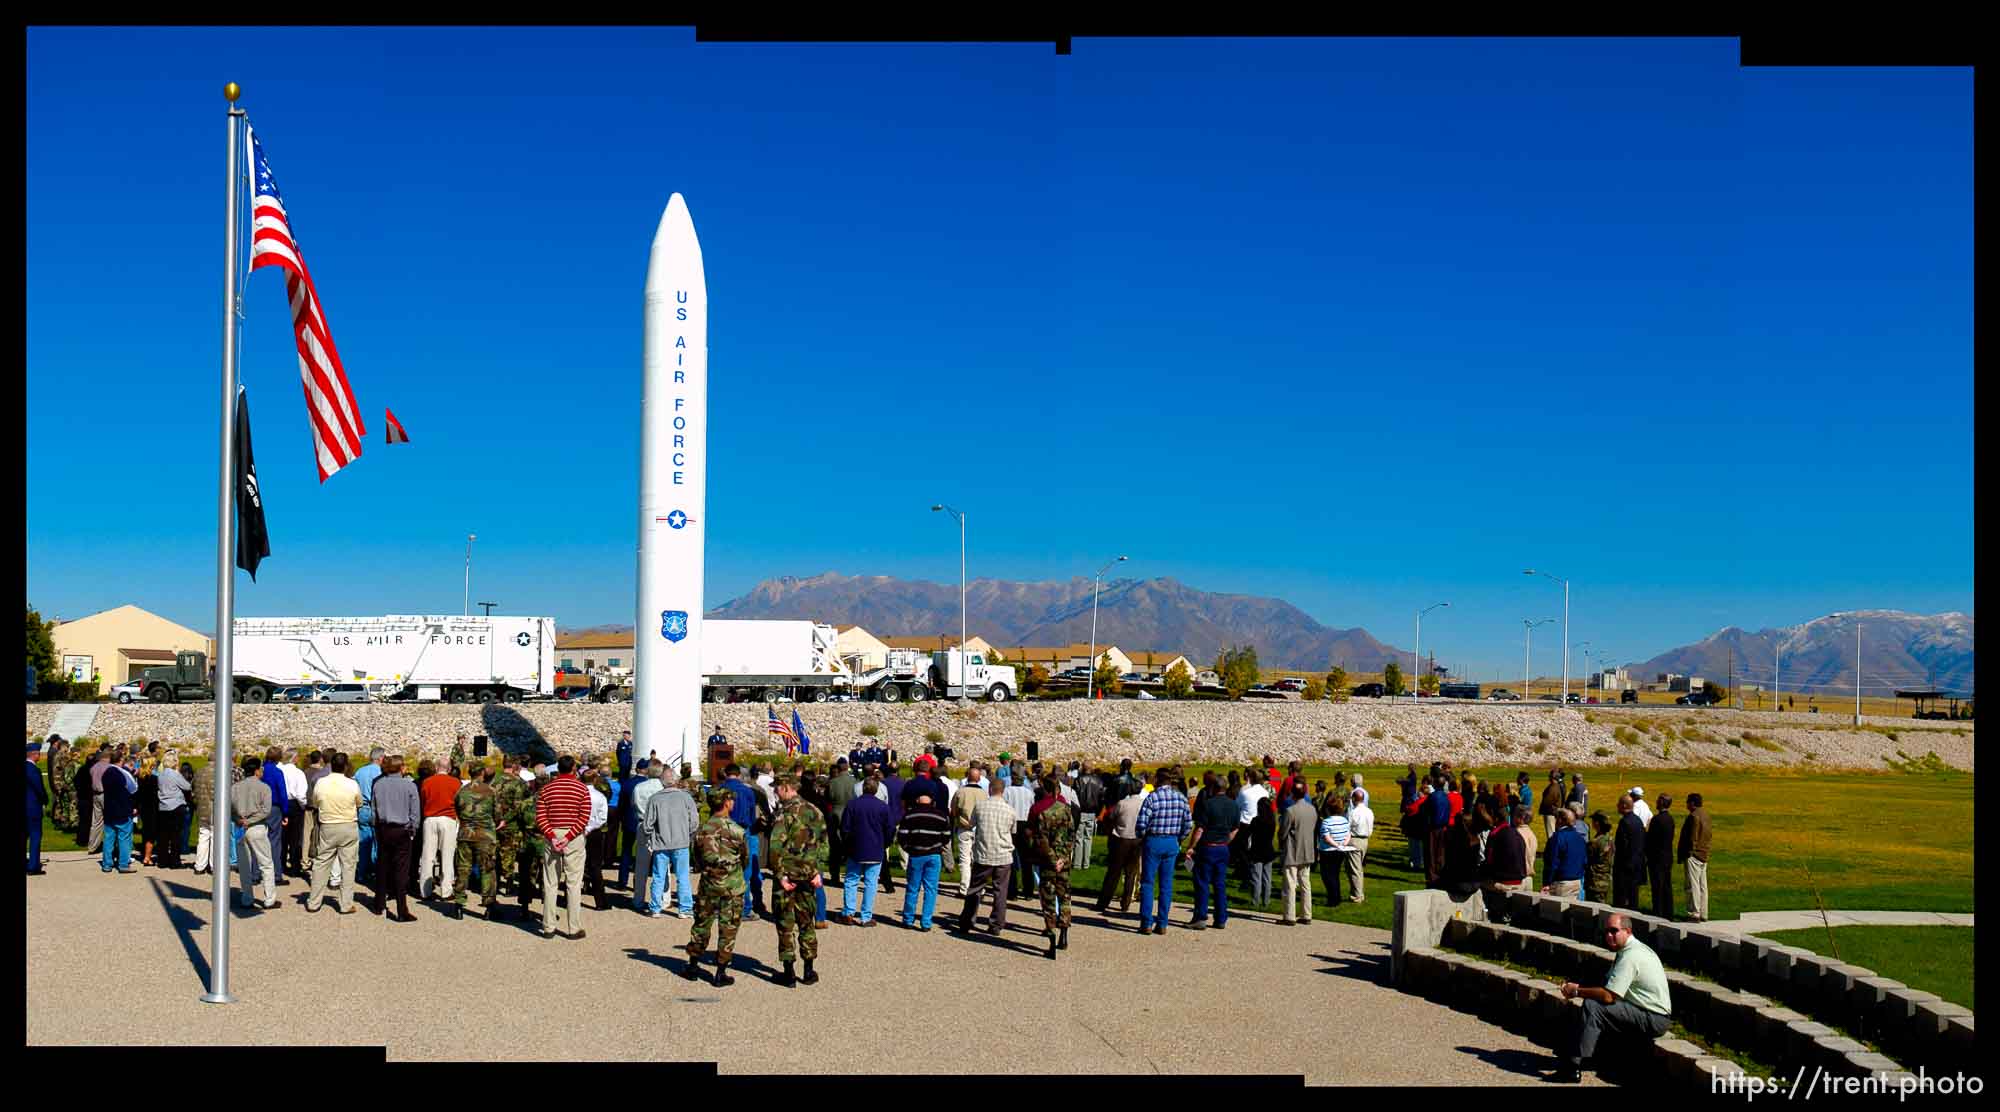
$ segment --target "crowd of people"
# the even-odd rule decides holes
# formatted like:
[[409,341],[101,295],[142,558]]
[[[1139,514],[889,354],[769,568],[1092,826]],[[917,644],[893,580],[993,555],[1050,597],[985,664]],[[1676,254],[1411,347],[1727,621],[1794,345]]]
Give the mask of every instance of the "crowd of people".
[[[1643,787],[1635,786],[1616,798],[1616,821],[1601,809],[1591,812],[1584,775],[1554,768],[1538,796],[1524,770],[1510,783],[1495,784],[1471,770],[1454,771],[1450,761],[1439,761],[1422,775],[1412,763],[1401,781],[1401,827],[1409,842],[1409,868],[1423,870],[1427,885],[1462,897],[1483,891],[1491,918],[1505,921],[1509,892],[1526,889],[1641,911],[1641,888],[1650,890],[1649,914],[1670,920],[1675,919],[1674,864],[1683,866],[1689,902],[1688,921],[1703,922],[1708,916],[1708,864],[1713,832],[1700,793],[1689,794],[1677,841],[1673,795],[1658,792],[1649,806]],[[1536,856],[1545,841],[1539,885],[1536,881]]]
[[[1150,772],[1025,761],[1007,753],[948,769],[949,751],[921,754],[906,766],[893,750],[856,748],[827,767],[799,758],[730,763],[697,782],[693,765],[635,759],[629,730],[609,753],[588,758],[468,760],[462,734],[448,761],[415,764],[377,747],[365,757],[273,747],[232,767],[227,843],[208,829],[216,780],[169,751],[105,744],[84,755],[52,737],[47,754],[49,789],[30,759],[30,874],[41,871],[37,849],[42,807],[116,874],[148,866],[239,872],[238,905],[279,909],[278,887],[307,882],[306,912],[367,910],[396,923],[413,923],[412,898],[462,920],[475,893],[484,918],[531,921],[538,900],[541,935],[581,940],[583,903],[690,920],[686,977],[711,963],[713,983],[725,984],[742,920],[769,919],[779,928],[780,984],[817,984],[817,931],[878,926],[877,897],[904,888],[897,925],[916,932],[1005,931],[1009,898],[1038,903],[1047,959],[1068,949],[1073,906],[1070,873],[1089,866],[1095,834],[1105,834],[1108,857],[1095,904],[1108,923],[1112,903],[1139,934],[1166,933],[1179,869],[1190,870],[1194,896],[1188,929],[1226,929],[1232,877],[1259,912],[1278,904],[1280,926],[1312,923],[1315,877],[1323,900],[1361,902],[1375,818],[1362,773],[1307,783],[1297,760],[1187,776],[1175,765]],[[1616,828],[1604,812],[1589,813],[1584,777],[1555,769],[1537,798],[1525,772],[1500,785],[1442,762],[1401,779],[1400,825],[1427,883],[1463,895],[1484,891],[1495,918],[1505,918],[1505,893],[1534,885],[1536,852],[1546,843],[1539,890],[1637,908],[1640,886],[1651,885],[1654,913],[1671,915],[1675,817],[1664,793],[1649,807],[1637,787],[1619,798]],[[1707,816],[1693,795],[1678,845],[1697,919],[1706,914]],[[941,896],[960,904],[938,916]]]

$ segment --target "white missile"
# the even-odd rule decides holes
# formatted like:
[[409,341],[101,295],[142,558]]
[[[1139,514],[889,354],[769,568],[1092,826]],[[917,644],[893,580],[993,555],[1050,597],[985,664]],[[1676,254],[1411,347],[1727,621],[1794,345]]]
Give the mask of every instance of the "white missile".
[[699,762],[702,743],[700,654],[705,564],[707,305],[703,260],[685,199],[675,192],[660,219],[652,245],[645,287],[635,662],[634,751],[639,760],[656,750],[664,763]]

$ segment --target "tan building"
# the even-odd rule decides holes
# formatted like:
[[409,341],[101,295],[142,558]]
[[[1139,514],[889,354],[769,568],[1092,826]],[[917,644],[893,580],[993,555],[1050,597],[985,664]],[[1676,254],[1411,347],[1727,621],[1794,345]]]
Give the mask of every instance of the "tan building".
[[[906,649],[929,652],[956,647],[959,639],[954,632],[924,635],[892,635],[880,637],[879,641],[887,648]],[[970,653],[989,654],[995,650],[983,637],[975,635],[967,639],[966,646]]]
[[[1077,643],[1066,646],[1001,646],[998,651],[1005,662],[1040,665],[1052,674],[1066,669],[1092,666],[1092,646],[1086,643]],[[1098,658],[1108,655],[1121,674],[1134,671],[1133,660],[1114,645],[1100,644],[1095,647]],[[1165,659],[1165,654],[1148,654]]]
[[590,671],[600,669],[629,671],[635,666],[636,644],[634,634],[628,631],[619,633],[584,633],[558,636],[555,648],[556,664],[565,671]]
[[836,655],[854,672],[865,672],[885,666],[888,645],[861,627],[849,624],[836,626]]
[[1186,665],[1190,678],[1198,671],[1198,667],[1183,655],[1150,651],[1134,651],[1128,654],[1132,666],[1129,670],[1151,677],[1163,677],[1177,663]]
[[176,651],[199,651],[214,657],[213,639],[208,636],[129,604],[71,621],[59,621],[52,634],[59,669],[74,681],[98,677],[98,694],[108,694],[111,687],[136,677],[147,667],[175,664]]

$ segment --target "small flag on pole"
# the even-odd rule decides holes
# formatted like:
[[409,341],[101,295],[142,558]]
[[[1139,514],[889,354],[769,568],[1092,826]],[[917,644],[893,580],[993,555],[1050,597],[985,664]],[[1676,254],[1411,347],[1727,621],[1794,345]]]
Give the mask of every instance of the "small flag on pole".
[[793,732],[798,744],[798,754],[804,756],[810,756],[810,741],[809,736],[796,708],[795,708],[792,715],[792,724]]
[[365,427],[326,322],[316,289],[294,237],[286,209],[255,131],[248,128],[252,201],[251,271],[271,265],[284,270],[296,348],[321,482],[360,456]]
[[409,443],[409,438],[403,426],[390,409],[385,408],[385,443]]
[[797,740],[788,724],[776,717],[774,708],[767,708],[767,733],[783,738],[788,754],[795,755],[797,750]]
[[259,486],[255,471],[247,406],[247,393],[239,387],[233,433],[235,470],[234,491],[238,525],[236,536],[236,565],[249,573],[254,582],[258,564],[271,554]]

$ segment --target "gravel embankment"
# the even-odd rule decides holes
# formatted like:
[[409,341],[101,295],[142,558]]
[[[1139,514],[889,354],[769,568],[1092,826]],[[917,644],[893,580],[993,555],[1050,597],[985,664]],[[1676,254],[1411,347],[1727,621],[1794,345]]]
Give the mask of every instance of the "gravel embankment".
[[[913,756],[935,731],[960,757],[1025,752],[1028,740],[1037,741],[1043,758],[1248,761],[1264,756],[1341,764],[1396,764],[1446,758],[1473,764],[1668,767],[1704,765],[1777,765],[1879,769],[1900,750],[1916,758],[1932,750],[1951,767],[1973,770],[1973,724],[1870,717],[1857,729],[1849,716],[1658,707],[1570,708],[1481,704],[1394,704],[1367,699],[1335,704],[1123,701],[918,705],[826,704],[798,708],[817,745],[839,753],[863,743],[862,726],[876,726],[875,742]],[[490,735],[502,749],[533,747],[538,740],[554,751],[606,751],[633,720],[630,705],[526,703],[514,705],[327,705],[238,707],[233,727],[237,744],[283,744],[361,752],[375,745],[412,755],[447,756],[457,732]],[[122,740],[156,740],[183,747],[206,746],[212,738],[213,704],[158,705],[102,705],[91,734]],[[769,749],[762,704],[706,706],[703,736],[717,725],[741,748]],[[31,703],[26,720],[30,739],[45,735],[55,707]]]

